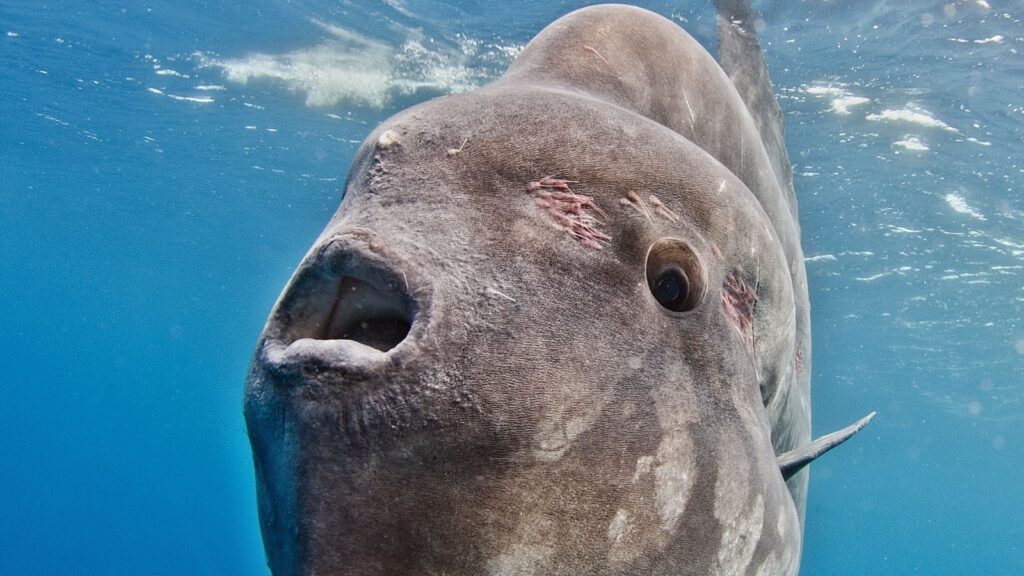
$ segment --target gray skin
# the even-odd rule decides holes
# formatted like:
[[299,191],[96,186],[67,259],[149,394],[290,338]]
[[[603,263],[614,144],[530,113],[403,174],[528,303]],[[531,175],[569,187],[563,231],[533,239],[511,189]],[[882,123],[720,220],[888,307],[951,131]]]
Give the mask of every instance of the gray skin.
[[[246,391],[245,412],[255,460],[261,524],[270,567],[275,575],[570,575],[595,574],[792,575],[798,572],[807,479],[797,452],[810,441],[810,340],[808,296],[788,160],[781,139],[781,120],[749,22],[725,2],[719,5],[721,52],[733,79],[694,39],[667,19],[639,9],[615,5],[586,8],[561,18],[539,34],[500,80],[474,92],[435,99],[389,118],[365,141],[351,168],[342,205],[304,259],[276,305],[259,342]],[[663,267],[685,271],[691,285],[683,311],[667,310],[653,293]],[[785,481],[776,456],[790,453]]]

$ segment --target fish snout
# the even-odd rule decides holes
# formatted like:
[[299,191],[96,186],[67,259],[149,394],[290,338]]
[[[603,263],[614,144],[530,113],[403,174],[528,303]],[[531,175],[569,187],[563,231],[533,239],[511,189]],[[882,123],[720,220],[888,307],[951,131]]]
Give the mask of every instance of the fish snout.
[[287,286],[265,328],[257,360],[282,383],[294,382],[297,375],[303,376],[300,381],[335,377],[367,377],[400,363],[401,358],[413,353],[412,339],[423,327],[430,300],[430,293],[423,276],[385,244],[367,232],[360,234],[336,235],[319,244],[306,258]]

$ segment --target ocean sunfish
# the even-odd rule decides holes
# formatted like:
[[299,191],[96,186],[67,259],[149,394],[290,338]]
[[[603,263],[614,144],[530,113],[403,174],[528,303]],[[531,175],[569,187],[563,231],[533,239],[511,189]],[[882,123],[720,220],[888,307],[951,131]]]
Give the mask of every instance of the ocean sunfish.
[[558,19],[534,38],[499,81],[472,92],[446,96],[412,107],[383,122],[362,145],[349,172],[341,205],[286,286],[260,338],[246,389],[245,412],[255,463],[261,528],[274,575],[737,575],[792,576],[799,570],[808,461],[850,436],[868,421],[810,442],[810,309],[790,167],[782,137],[782,122],[746,1],[718,1],[719,63],[685,31],[655,13],[620,5],[591,6]]

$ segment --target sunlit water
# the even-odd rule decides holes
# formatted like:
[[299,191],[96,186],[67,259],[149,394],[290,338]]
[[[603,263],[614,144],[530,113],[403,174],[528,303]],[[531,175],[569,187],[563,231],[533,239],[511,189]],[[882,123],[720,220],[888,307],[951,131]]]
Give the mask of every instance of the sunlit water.
[[[359,142],[382,118],[423,99],[484,84],[498,75],[534,33],[581,2],[452,3],[409,0],[262,2],[14,2],[0,4],[0,535],[0,574],[266,574],[257,526],[251,466],[241,413],[242,385],[252,347],[275,296],[338,203],[346,168]],[[1024,6],[1017,2],[971,0],[958,2],[789,2],[763,6],[762,39],[787,122],[814,308],[814,429],[828,432],[876,408],[880,415],[864,433],[813,467],[803,575],[1020,574],[1024,569],[1024,192]],[[641,4],[673,18],[707,46],[714,43],[714,12],[701,2],[646,2]]]

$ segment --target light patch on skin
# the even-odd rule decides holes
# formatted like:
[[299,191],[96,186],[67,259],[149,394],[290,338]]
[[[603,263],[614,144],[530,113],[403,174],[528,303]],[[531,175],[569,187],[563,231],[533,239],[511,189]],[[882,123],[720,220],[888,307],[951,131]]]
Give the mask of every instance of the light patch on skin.
[[[546,419],[541,424],[540,431],[535,438],[536,448],[532,452],[536,459],[542,461],[556,461],[560,459],[579,435],[589,429],[593,422],[584,417],[576,416],[566,420],[564,413],[560,413]],[[598,413],[593,411],[590,415],[590,420]]]
[[662,438],[655,457],[655,497],[662,530],[670,533],[674,531],[689,499],[696,477],[696,466],[693,442],[689,435],[687,427],[691,420],[692,406],[697,405],[692,390],[680,389],[669,386],[663,386],[654,393],[658,421],[662,431]]
[[[799,568],[799,556],[793,554],[793,549],[788,546],[784,546],[778,550],[778,556],[774,551],[769,558],[775,558],[775,564],[771,566],[769,571],[765,566],[768,562],[767,558],[758,571],[758,576],[795,576]],[[793,518],[783,505],[777,512],[777,523],[776,528],[780,542],[786,542],[787,520]],[[799,543],[796,549],[799,550]]]
[[654,461],[654,457],[650,456],[643,456],[636,461],[636,468],[632,479],[632,483],[635,484],[639,482],[642,477],[650,473]]
[[760,539],[764,518],[764,505],[762,496],[758,494],[751,505],[744,509],[736,510],[733,516],[719,516],[719,502],[723,499],[716,490],[716,504],[715,516],[723,523],[723,530],[722,539],[716,560],[711,573],[716,576],[729,576],[743,574],[752,559],[755,550]]
[[487,576],[525,576],[546,573],[550,567],[553,551],[552,547],[527,544],[514,544],[507,552],[487,561]]
[[502,552],[488,560],[486,564],[486,576],[524,576],[550,573],[554,548],[544,544],[555,541],[554,534],[556,527],[552,517],[536,509],[531,509],[522,515],[515,532],[502,547]]
[[607,536],[610,545],[617,547],[622,545],[626,536],[632,529],[629,512],[624,509],[619,509],[608,528]]
[[794,555],[792,549],[788,547],[784,547],[779,552],[781,555],[776,566],[772,572],[765,572],[764,576],[796,576],[799,570],[799,555]]
[[779,576],[780,573],[779,568],[780,562],[776,552],[772,551],[761,563],[756,572],[756,576]]
[[746,462],[745,455],[738,450],[737,438],[725,437],[722,442],[724,452],[721,457],[715,487],[714,517],[718,519],[723,529],[720,545],[711,573],[715,576],[730,576],[743,574],[751,561],[760,539],[764,521],[764,501],[761,494],[756,494],[751,503],[748,480],[744,474],[737,474],[737,464],[743,466]]
[[694,483],[695,474],[693,456],[693,443],[686,433],[669,432],[659,445],[657,457],[658,464],[655,470],[656,486],[656,498],[662,531],[673,532],[684,510]]
[[632,515],[626,509],[619,509],[609,525],[607,535],[610,548],[608,554],[609,562],[613,565],[620,565],[633,561],[643,552],[643,548],[636,543],[636,528],[633,523]]
[[400,144],[400,137],[398,133],[393,130],[387,130],[379,136],[377,143],[377,148],[381,150],[389,150]]

